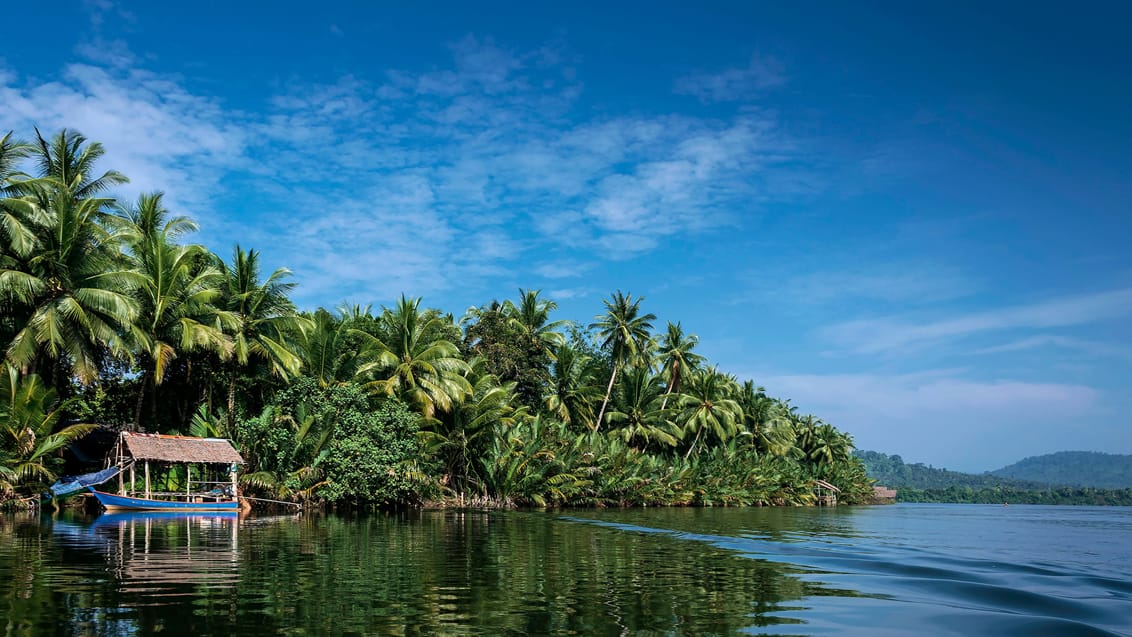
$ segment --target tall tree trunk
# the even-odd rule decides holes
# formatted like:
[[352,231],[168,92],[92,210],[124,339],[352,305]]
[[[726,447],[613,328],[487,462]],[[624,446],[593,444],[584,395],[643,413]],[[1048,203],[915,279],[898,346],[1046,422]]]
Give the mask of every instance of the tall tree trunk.
[[143,408],[146,389],[148,382],[148,372],[143,371],[140,379],[138,395],[136,403],[132,432],[136,432],[140,430],[140,421]]
[[606,392],[597,420],[594,425],[594,430],[596,431],[600,429],[601,424],[611,393],[619,367],[615,364]]
[[236,371],[234,367],[230,372],[227,402],[227,424],[229,433],[234,431],[234,414],[236,390]]
[[662,403],[661,410],[665,409],[667,401],[669,397],[676,385],[679,377],[679,363],[678,361],[673,364],[673,371],[668,384]]
[[697,431],[697,435],[692,444],[689,448],[684,457],[686,460],[690,456],[699,440],[703,430],[703,426]]

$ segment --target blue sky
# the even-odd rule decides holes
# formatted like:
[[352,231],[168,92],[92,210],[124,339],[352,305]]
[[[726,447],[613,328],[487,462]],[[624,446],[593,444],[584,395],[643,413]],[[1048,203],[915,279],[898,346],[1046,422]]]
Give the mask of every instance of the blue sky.
[[533,287],[559,302],[559,317],[589,322],[613,289],[645,296],[644,308],[701,336],[701,350],[725,370],[752,379],[853,434],[858,446],[954,469],[986,471],[1034,454],[1074,448],[1132,454],[1132,230],[1127,203],[1132,199],[1132,49],[1123,40],[1130,13],[1117,4],[907,3],[708,3],[696,8],[669,3],[457,4],[425,7],[368,3],[200,2],[182,6],[100,0],[10,5],[0,63],[0,128],[21,134],[70,126],[107,146],[106,164],[132,177],[124,196],[161,188],[176,210],[198,218],[201,242],[226,255],[236,240],[295,272],[300,305],[388,304],[403,292],[452,313]]

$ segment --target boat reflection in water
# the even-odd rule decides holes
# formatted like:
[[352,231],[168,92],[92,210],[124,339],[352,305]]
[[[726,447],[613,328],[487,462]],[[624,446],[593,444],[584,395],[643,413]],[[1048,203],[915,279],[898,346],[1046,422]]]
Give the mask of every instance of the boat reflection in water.
[[200,593],[202,587],[212,590],[234,588],[239,578],[239,514],[235,512],[123,512],[102,514],[91,523],[90,532],[104,549],[104,553],[119,584],[119,591],[124,594],[145,593],[133,601],[138,604],[171,603],[175,597]]

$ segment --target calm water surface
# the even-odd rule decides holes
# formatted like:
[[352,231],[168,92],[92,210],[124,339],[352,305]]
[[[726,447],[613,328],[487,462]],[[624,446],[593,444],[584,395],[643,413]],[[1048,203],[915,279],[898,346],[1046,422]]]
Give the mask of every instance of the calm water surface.
[[659,509],[476,513],[430,512],[350,518],[327,516],[241,518],[223,515],[111,514],[95,518],[0,516],[0,599],[7,616],[7,635],[395,634],[538,635],[770,634],[961,635],[1132,635],[1132,508],[947,505],[899,505],[840,509]]

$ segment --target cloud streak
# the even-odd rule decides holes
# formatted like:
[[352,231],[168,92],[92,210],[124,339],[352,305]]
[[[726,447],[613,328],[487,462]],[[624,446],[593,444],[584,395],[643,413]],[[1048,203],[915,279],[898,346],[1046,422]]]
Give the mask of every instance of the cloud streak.
[[747,100],[758,96],[768,89],[785,83],[786,78],[783,66],[774,58],[754,56],[746,67],[729,69],[719,72],[697,73],[679,78],[674,85],[674,93],[695,96],[705,103]]
[[861,353],[874,354],[919,347],[960,339],[991,332],[1056,328],[1103,322],[1132,315],[1132,287],[1089,294],[1068,296],[1030,304],[967,313],[935,320],[912,317],[898,317],[854,320],[830,326],[821,330],[822,336],[847,349]]
[[[964,377],[963,370],[935,370],[910,374],[835,374],[763,375],[758,378],[772,394],[790,397],[803,413],[817,413],[842,429],[852,432],[858,448],[905,454],[908,461],[918,461],[926,456],[952,459],[949,468],[970,471],[989,471],[1029,455],[1080,447],[1079,432],[1075,423],[1100,417],[1101,392],[1088,386],[1070,383],[1029,382],[1007,379],[976,381]],[[1107,439],[1092,440],[1092,444],[1113,449],[1125,449],[1128,441],[1121,432],[1110,431]],[[916,457],[914,449],[925,456]],[[930,440],[930,452],[924,446]]]

